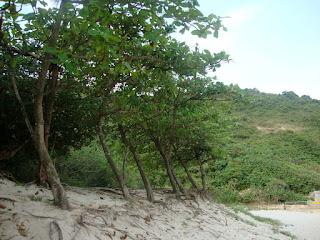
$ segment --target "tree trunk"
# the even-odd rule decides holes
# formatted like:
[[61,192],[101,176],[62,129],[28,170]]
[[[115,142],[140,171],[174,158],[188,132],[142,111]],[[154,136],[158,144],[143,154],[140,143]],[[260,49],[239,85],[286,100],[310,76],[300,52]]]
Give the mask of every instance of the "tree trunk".
[[199,190],[199,189],[191,174],[188,169],[184,161],[179,158],[179,161],[182,166],[184,169],[187,175],[187,177],[191,184],[193,189],[197,190],[198,192]]
[[[21,110],[23,115],[29,132],[33,141],[39,157],[40,161],[43,166],[48,177],[47,179],[52,189],[54,199],[54,203],[59,206],[63,209],[69,209],[70,207],[66,194],[62,186],[58,175],[50,157],[47,150],[44,139],[44,130],[43,109],[43,105],[44,89],[46,81],[46,76],[50,63],[51,56],[48,54],[46,54],[42,63],[41,70],[39,74],[38,78],[36,82],[35,101],[34,107],[35,113],[35,128],[33,129],[23,103],[17,87],[14,71],[15,67],[10,65],[13,63],[9,63],[9,72],[10,78],[12,82],[15,94],[20,105]],[[61,22],[61,15],[63,10],[64,0],[60,7],[58,19],[55,24],[53,28],[52,33],[49,40],[48,46],[51,47],[55,46],[58,36],[60,26]]]
[[[44,138],[45,144],[48,150],[49,150],[49,140],[51,124],[54,107],[55,100],[58,83],[59,69],[57,65],[53,64],[51,64],[52,69],[51,70],[51,77],[48,88],[49,88],[49,95],[47,98],[47,104],[46,110],[44,113]],[[48,181],[48,178],[46,170],[42,161],[39,161],[38,175],[39,179],[38,180],[40,185],[45,186]]]
[[126,133],[123,127],[124,126],[119,125],[119,130],[121,137],[122,142],[127,146],[133,157],[134,161],[135,161],[137,166],[142,180],[147,194],[147,198],[150,202],[154,202],[154,197],[153,193],[152,188],[148,179],[145,173],[142,165],[141,160],[139,156],[136,152],[136,150],[130,140],[126,137]]
[[[11,55],[8,62],[8,69],[9,77],[13,86],[14,92],[20,106],[20,109],[22,114],[24,118],[25,123],[32,139],[34,135],[34,131],[30,122],[30,119],[26,110],[23,102],[20,95],[19,89],[18,89],[15,76],[16,76],[15,65],[14,61],[14,57],[11,53],[10,55]],[[12,150],[2,152],[0,155],[0,160],[4,159],[8,159],[12,157],[26,145],[29,141],[30,140],[26,140],[25,142],[16,148]]]
[[158,139],[152,138],[154,139],[152,139],[163,160],[164,162],[168,177],[169,177],[170,183],[172,187],[173,192],[178,194],[179,192],[179,190],[173,174],[172,171],[172,169],[168,158],[163,150],[161,145]]
[[104,117],[100,117],[100,118],[97,125],[97,132],[100,142],[101,145],[103,149],[105,157],[111,167],[112,170],[119,184],[123,194],[124,198],[128,199],[130,196],[128,189],[126,186],[120,173],[110,153],[110,151],[106,141],[105,142],[105,137],[103,131],[103,129]]
[[180,192],[184,194],[185,194],[185,191],[183,186],[180,181],[176,175],[173,167],[171,165],[171,168],[172,174],[176,183],[178,187]]
[[45,143],[44,132],[44,125],[43,102],[46,71],[43,71],[49,67],[50,61],[47,56],[43,64],[42,69],[38,79],[36,88],[35,111],[35,125],[34,138],[36,149],[38,153],[41,164],[41,169],[40,174],[40,179],[48,181],[53,193],[55,203],[64,209],[69,209],[69,204],[64,189],[60,182],[60,180],[49,154]]
[[16,65],[12,62],[13,60],[13,56],[11,56],[11,61],[9,61],[8,66],[9,64],[8,73],[9,71],[9,76],[13,86],[14,92],[20,106],[21,112],[24,118],[25,123],[30,134],[31,138],[33,138],[34,132],[33,128],[30,122],[30,119],[26,110],[23,102],[20,95],[19,89],[18,89],[15,76],[16,76],[15,68],[16,67],[12,65]]
[[127,180],[126,173],[126,164],[128,160],[128,153],[126,149],[125,154],[123,158],[122,165],[122,177],[125,184],[126,184],[126,178]]
[[70,209],[70,207],[66,193],[60,181],[59,177],[51,159],[48,152],[46,147],[45,146],[44,141],[41,140],[41,144],[39,144],[40,149],[38,149],[38,152],[42,161],[44,169],[46,170],[48,181],[52,190],[52,191],[54,198],[54,203],[63,209]]
[[[174,102],[172,112],[172,129],[173,137],[172,135],[173,141],[173,142],[177,142],[176,132],[176,128],[177,112],[177,106]],[[179,180],[176,175],[173,167],[172,166],[171,162],[169,162],[171,168],[172,174],[177,186],[178,186],[180,192],[184,193],[185,195],[185,191],[183,186]],[[175,148],[173,145],[173,149],[175,150]]]
[[205,172],[203,167],[203,163],[200,159],[199,161],[200,163],[199,165],[201,178],[202,186],[202,191],[205,191],[206,189],[206,185]]
[[[41,164],[42,167],[47,176],[47,180],[52,190],[53,195],[55,204],[59,206],[64,209],[69,209],[69,203],[65,192],[63,187],[60,182],[60,180],[49,154],[46,146],[44,132],[44,113],[43,106],[44,92],[46,81],[47,74],[51,63],[51,56],[48,52],[44,57],[36,84],[35,91],[35,119],[34,140],[36,149],[38,153]],[[57,19],[53,27],[51,35],[48,41],[48,47],[55,48],[59,33],[62,20],[62,16],[66,0],[62,0],[59,11]]]
[[45,124],[44,129],[45,143],[48,149],[49,143],[50,130],[51,126],[52,118],[56,96],[56,94],[58,87],[59,67],[55,64],[51,64],[51,78],[49,84],[49,94],[47,98],[47,105],[45,113]]

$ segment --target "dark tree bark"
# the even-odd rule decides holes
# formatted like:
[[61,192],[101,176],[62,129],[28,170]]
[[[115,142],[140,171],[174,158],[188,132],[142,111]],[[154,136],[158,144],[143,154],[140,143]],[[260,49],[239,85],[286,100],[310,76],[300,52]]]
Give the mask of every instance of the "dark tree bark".
[[[13,89],[16,97],[20,106],[21,112],[24,118],[25,123],[30,134],[30,135],[32,139],[34,135],[34,131],[32,126],[30,122],[30,119],[26,110],[23,102],[21,98],[19,90],[17,86],[16,79],[15,75],[16,77],[15,67],[11,65],[13,64],[12,61],[9,61],[8,65],[9,65],[8,71],[9,73],[9,77],[13,86]],[[13,58],[13,56],[10,57]]]
[[54,110],[54,106],[56,98],[56,94],[58,87],[59,67],[55,64],[51,64],[51,77],[48,85],[49,93],[47,100],[45,115],[45,124],[44,129],[45,139],[45,143],[48,149],[49,143],[49,139],[51,126],[52,118]]
[[199,168],[201,177],[202,187],[202,191],[206,191],[206,182],[205,175],[205,171],[203,167],[203,163],[200,159],[199,161]]
[[187,177],[191,184],[193,189],[197,190],[198,192],[199,190],[199,189],[191,174],[188,169],[185,163],[182,159],[179,158],[179,161],[182,166],[184,169],[187,175]]
[[178,161],[184,169],[186,173],[187,177],[191,184],[193,189],[197,190],[198,192],[199,190],[199,189],[191,174],[188,169],[186,164],[181,158],[178,154],[178,150],[175,144],[171,145],[173,146],[174,153]]
[[[44,112],[44,138],[45,144],[48,150],[49,150],[49,140],[51,124],[55,101],[58,84],[59,70],[58,66],[55,64],[51,64],[49,68],[50,68],[51,76],[49,80],[50,80],[48,86],[49,94],[47,98],[46,110]],[[48,178],[46,170],[42,161],[39,161],[38,176],[38,180],[39,184],[45,186],[48,181]]]
[[7,149],[0,152],[0,161],[2,160],[6,160],[14,157],[17,153],[18,152],[22,149],[24,148],[24,146],[31,140],[26,140],[25,142],[12,149]]
[[[38,153],[39,158],[42,166],[47,176],[47,180],[52,190],[53,195],[55,204],[59,206],[64,209],[69,209],[70,207],[65,191],[60,181],[59,177],[48,152],[45,140],[44,119],[44,111],[43,107],[44,91],[46,83],[47,74],[51,63],[51,56],[48,52],[44,57],[36,84],[35,89],[35,120],[34,137],[35,147]],[[66,0],[62,0],[58,14],[56,22],[54,23],[52,31],[48,41],[48,47],[54,48],[57,42],[62,21],[62,17]]]
[[158,139],[154,138],[152,138],[152,140],[154,143],[156,148],[159,152],[164,162],[168,177],[169,177],[170,183],[172,187],[173,192],[178,194],[179,193],[179,189],[175,180],[174,175],[173,175],[171,166],[170,161],[163,149]]
[[177,176],[176,176],[174,168],[171,166],[171,168],[172,174],[176,183],[178,187],[180,192],[184,194],[185,194],[185,190],[183,186]]
[[124,157],[123,156],[122,167],[122,177],[125,184],[126,184],[126,178],[127,180],[126,173],[126,164],[128,160],[128,153],[126,150]]
[[110,153],[109,147],[105,139],[105,135],[103,131],[103,125],[105,118],[102,116],[100,116],[97,126],[97,134],[99,138],[100,143],[104,152],[105,157],[109,164],[119,184],[123,194],[124,198],[128,199],[129,197],[130,199],[130,194],[128,189],[125,184],[119,170],[118,169]]
[[[176,129],[177,111],[177,107],[176,103],[173,104],[172,115],[172,130],[173,134],[172,138],[173,142],[177,142]],[[185,191],[183,186],[179,180],[176,175],[173,166],[172,168],[172,164],[169,160],[169,162],[171,169],[172,174],[178,188],[180,192],[185,194]],[[176,150],[174,144],[173,145],[173,149]]]
[[126,137],[126,133],[124,127],[120,125],[119,126],[119,130],[121,137],[122,142],[127,146],[133,157],[134,161],[135,161],[137,166],[142,180],[147,194],[147,198],[150,202],[154,202],[154,197],[153,193],[152,188],[148,179],[144,171],[141,160],[138,154],[137,153],[135,148],[130,140]]

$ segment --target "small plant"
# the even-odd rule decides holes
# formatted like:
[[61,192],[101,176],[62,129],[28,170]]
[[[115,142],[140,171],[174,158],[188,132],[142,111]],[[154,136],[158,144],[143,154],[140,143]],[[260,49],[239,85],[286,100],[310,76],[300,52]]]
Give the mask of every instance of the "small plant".
[[33,195],[29,196],[29,197],[31,201],[42,201],[42,197],[40,196]]
[[227,204],[235,203],[240,201],[240,197],[239,193],[235,190],[228,187],[222,187],[214,189],[213,193],[214,195],[214,199],[218,201],[219,202]]
[[242,205],[233,205],[235,206],[231,206],[233,210],[237,213],[238,212],[240,212],[247,215],[256,220],[260,222],[266,223],[274,226],[277,227],[281,225],[281,222],[277,220],[272,219],[259,216],[257,216],[251,213],[248,208]]
[[244,219],[238,215],[237,214],[237,213],[231,211],[227,211],[228,215],[232,217],[237,220],[249,225],[256,227],[257,225],[254,223],[246,219]]
[[288,231],[284,231],[282,230],[278,232],[280,233],[291,238],[291,240],[293,240],[297,239],[297,237],[289,232]]

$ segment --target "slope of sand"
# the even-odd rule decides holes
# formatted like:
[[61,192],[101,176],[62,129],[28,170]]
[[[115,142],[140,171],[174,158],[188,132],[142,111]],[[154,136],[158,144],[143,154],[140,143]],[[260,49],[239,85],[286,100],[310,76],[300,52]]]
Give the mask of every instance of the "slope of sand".
[[157,203],[151,204],[145,200],[143,191],[133,191],[134,196],[131,201],[123,200],[120,195],[98,188],[85,189],[72,187],[68,187],[68,196],[73,207],[71,211],[64,211],[52,205],[52,196],[49,190],[38,187],[34,185],[22,186],[8,180],[0,179],[0,240],[36,239],[43,240],[47,239],[62,240],[121,239],[119,240],[130,239],[199,240],[223,239],[227,240],[258,239],[291,239],[275,231],[272,226],[258,222],[245,215],[238,215],[222,205],[200,199],[194,200],[177,200],[173,195],[159,191],[156,192]]

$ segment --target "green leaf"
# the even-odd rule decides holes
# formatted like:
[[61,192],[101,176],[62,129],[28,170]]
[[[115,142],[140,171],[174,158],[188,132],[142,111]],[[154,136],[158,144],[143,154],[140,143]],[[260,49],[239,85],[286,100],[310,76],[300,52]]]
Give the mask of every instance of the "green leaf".
[[57,54],[57,49],[53,47],[45,47],[44,50],[45,52],[50,54],[55,55]]
[[23,19],[28,20],[28,21],[34,19],[36,15],[34,14],[36,13],[31,12],[33,13],[28,13],[23,15]]
[[65,53],[67,52],[65,52],[61,51],[63,52],[59,52],[58,57],[61,62],[65,62],[68,58],[67,54]]
[[133,70],[132,69],[131,65],[127,62],[124,62],[124,64],[129,71]]
[[216,30],[215,32],[214,30],[214,37],[217,38],[218,38],[219,34],[220,33]]

